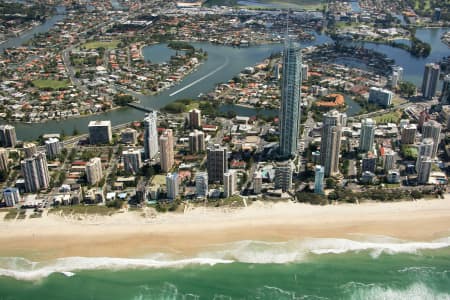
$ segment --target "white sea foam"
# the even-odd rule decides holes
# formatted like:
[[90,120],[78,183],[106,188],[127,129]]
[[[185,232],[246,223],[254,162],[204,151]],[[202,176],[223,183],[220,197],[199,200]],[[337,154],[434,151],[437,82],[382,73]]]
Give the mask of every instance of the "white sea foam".
[[[20,258],[10,258],[11,262],[20,261],[20,265],[8,262],[4,264],[0,265],[0,276],[4,276],[13,277],[20,280],[35,280],[46,277],[54,273],[60,273],[66,276],[73,276],[75,271],[83,270],[104,269],[116,270],[136,268],[154,268],[181,267],[193,264],[206,265],[214,265],[219,263],[223,264],[233,262],[221,259],[199,258],[195,258],[165,261],[161,261],[150,259],[136,259],[120,258],[98,257],[70,257],[66,258],[62,258],[49,262],[36,263]],[[4,257],[1,261],[5,262],[9,259]]]
[[450,294],[446,293],[441,293],[434,291],[423,283],[419,282],[411,285],[404,289],[398,289],[390,287],[372,286],[374,287],[356,289],[352,291],[349,299],[361,300],[384,299],[397,299],[420,300],[450,300]]
[[422,250],[443,248],[450,247],[450,238],[441,239],[430,242],[408,242],[386,238],[385,242],[378,236],[375,242],[369,239],[359,241],[344,239],[318,238],[284,242],[243,241],[220,245],[214,249],[206,252],[200,253],[194,257],[185,257],[181,258],[159,253],[143,258],[132,258],[86,257],[67,257],[45,262],[33,262],[22,258],[14,257],[0,258],[0,276],[7,276],[16,278],[20,280],[34,280],[46,277],[54,273],[59,273],[69,277],[74,275],[74,272],[81,270],[106,269],[118,270],[136,268],[167,268],[182,267],[193,264],[202,265],[212,265],[236,262],[253,263],[270,263],[281,264],[308,260],[308,255],[337,254],[352,252],[368,251],[375,259],[382,253],[392,254],[403,253],[416,253]]
[[382,253],[392,254],[403,253],[416,253],[422,250],[430,250],[450,247],[450,238],[437,240],[432,242],[408,242],[387,238],[384,243],[379,236],[375,242],[369,240],[363,241],[357,241],[346,239],[318,238],[298,241],[280,242],[244,241],[219,246],[222,249],[202,253],[200,257],[209,257],[219,259],[225,259],[242,262],[251,263],[283,263],[296,262],[305,260],[310,252],[317,255],[326,254],[340,254],[350,252],[370,251],[372,257],[376,258]]

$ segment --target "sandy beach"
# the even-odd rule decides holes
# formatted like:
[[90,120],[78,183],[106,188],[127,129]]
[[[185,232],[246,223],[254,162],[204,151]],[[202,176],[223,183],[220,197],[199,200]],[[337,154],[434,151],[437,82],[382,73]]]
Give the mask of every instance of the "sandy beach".
[[74,256],[93,257],[143,257],[149,254],[161,252],[184,255],[194,254],[221,244],[245,240],[278,241],[299,240],[305,238],[338,238],[357,239],[363,236],[387,236],[410,241],[429,241],[450,236],[450,195],[443,200],[426,200],[390,203],[368,203],[357,205],[344,204],[340,205],[316,206],[287,202],[278,203],[268,202],[255,202],[251,206],[240,209],[212,208],[193,208],[184,213],[167,213],[143,217],[142,213],[132,212],[118,213],[112,216],[87,216],[69,218],[50,214],[38,219],[32,219],[8,221],[3,220],[4,213],[0,213],[0,256],[21,257],[37,260]]

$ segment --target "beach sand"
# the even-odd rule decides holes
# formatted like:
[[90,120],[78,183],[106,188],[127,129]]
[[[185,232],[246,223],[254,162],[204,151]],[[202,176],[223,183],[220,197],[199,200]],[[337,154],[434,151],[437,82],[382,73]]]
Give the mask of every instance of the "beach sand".
[[35,260],[40,260],[74,256],[93,257],[144,257],[153,253],[169,253],[182,256],[191,255],[221,244],[245,240],[276,241],[300,240],[304,238],[339,238],[356,239],[366,236],[387,236],[412,241],[429,241],[450,236],[450,198],[448,194],[444,200],[428,200],[388,203],[366,203],[358,205],[344,204],[339,205],[317,206],[287,202],[256,202],[248,207],[240,209],[212,208],[193,208],[184,213],[167,213],[145,218],[140,213],[134,212],[118,213],[112,216],[86,216],[82,219],[62,217],[52,214],[36,219],[3,221],[4,213],[0,213],[0,256],[23,257]]

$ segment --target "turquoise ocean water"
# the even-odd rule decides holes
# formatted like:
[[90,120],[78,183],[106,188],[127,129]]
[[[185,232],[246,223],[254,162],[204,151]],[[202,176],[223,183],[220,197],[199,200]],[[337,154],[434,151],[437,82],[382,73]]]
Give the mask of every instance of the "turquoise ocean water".
[[450,238],[426,243],[408,242],[395,240],[357,241],[338,239],[315,239],[277,243],[246,241],[225,245],[191,258],[171,258],[163,254],[156,254],[143,258],[131,259],[109,258],[87,258],[75,257],[43,262],[32,262],[19,258],[0,258],[0,299],[124,299],[128,300],[161,299],[450,299]]

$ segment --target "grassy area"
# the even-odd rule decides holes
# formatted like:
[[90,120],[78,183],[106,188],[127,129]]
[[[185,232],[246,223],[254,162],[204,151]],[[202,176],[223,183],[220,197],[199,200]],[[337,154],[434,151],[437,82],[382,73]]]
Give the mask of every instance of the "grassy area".
[[4,220],[12,220],[16,219],[18,213],[17,209],[12,209],[8,210],[8,211],[4,217]]
[[161,186],[166,184],[166,179],[164,175],[155,175],[152,180],[152,185],[159,185]]
[[395,111],[379,116],[375,117],[374,119],[378,124],[393,123],[398,123],[401,118],[402,113],[400,112],[402,111]]
[[88,42],[82,45],[82,47],[88,49],[88,50],[95,49],[103,48],[108,49],[113,49],[117,48],[120,42],[119,40],[113,40],[109,41],[96,41]]
[[49,211],[50,213],[66,215],[71,215],[75,214],[82,215],[84,214],[95,215],[109,216],[119,211],[116,208],[104,206],[90,205],[77,205],[75,206],[62,206],[54,208]]
[[32,81],[32,83],[36,88],[43,89],[53,89],[51,90],[66,89],[70,84],[71,83],[67,80],[59,80],[43,79],[39,79],[41,80],[36,80]]
[[397,106],[403,104],[407,102],[407,100],[401,97],[395,96],[394,97],[392,102],[394,106]]

